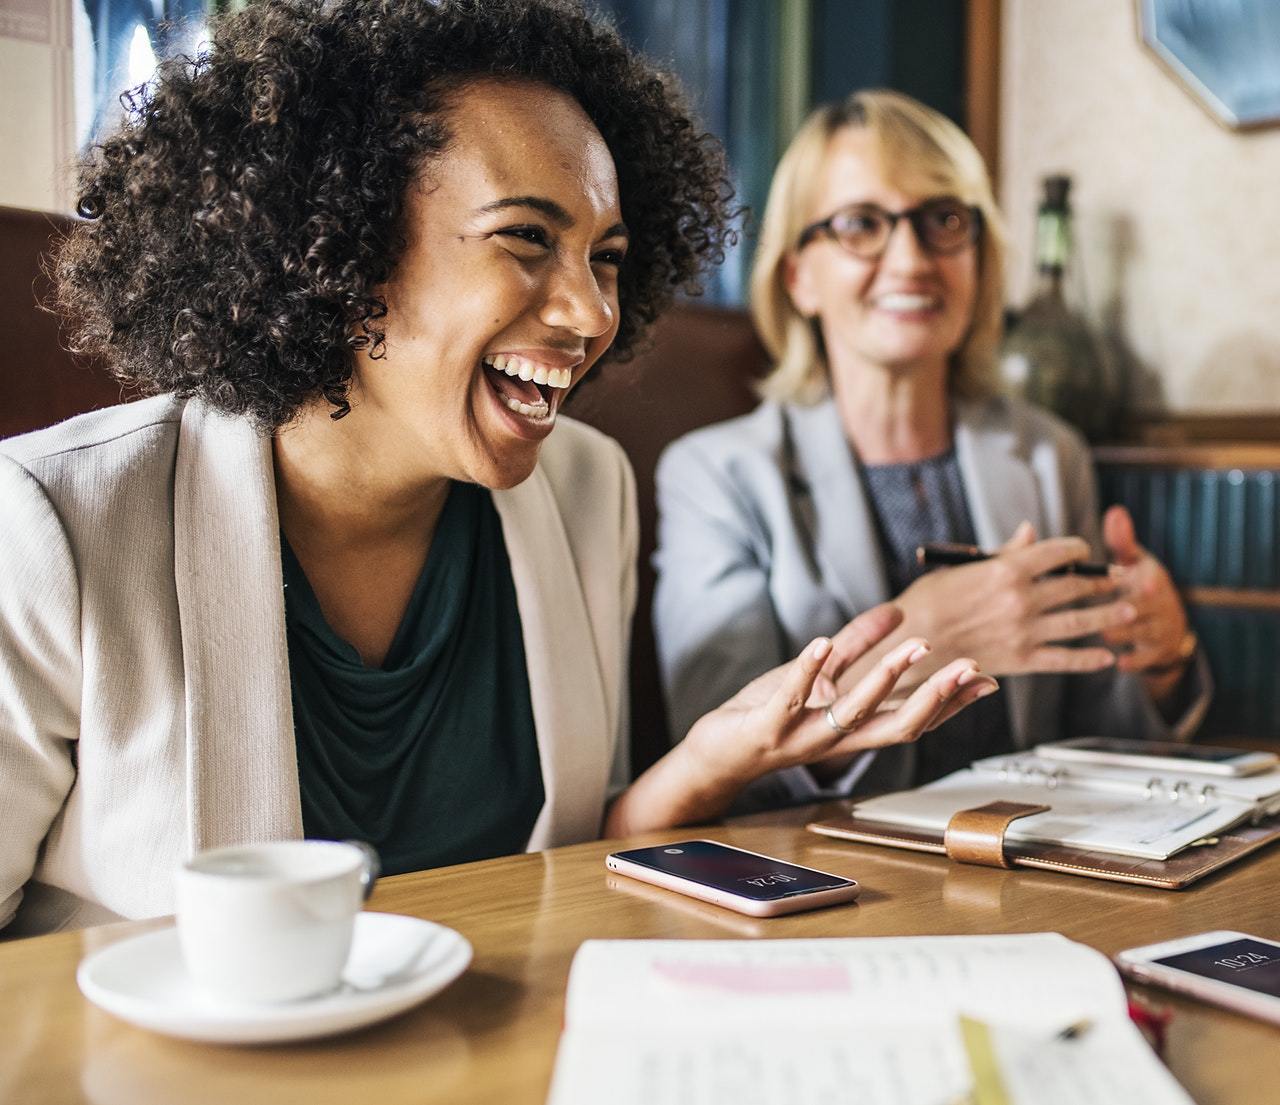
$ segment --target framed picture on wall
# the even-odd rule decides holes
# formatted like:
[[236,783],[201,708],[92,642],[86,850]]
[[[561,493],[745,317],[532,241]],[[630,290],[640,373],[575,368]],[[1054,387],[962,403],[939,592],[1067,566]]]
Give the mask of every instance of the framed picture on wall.
[[1280,2],[1268,0],[1137,0],[1140,38],[1165,67],[1217,121],[1235,130],[1280,124]]

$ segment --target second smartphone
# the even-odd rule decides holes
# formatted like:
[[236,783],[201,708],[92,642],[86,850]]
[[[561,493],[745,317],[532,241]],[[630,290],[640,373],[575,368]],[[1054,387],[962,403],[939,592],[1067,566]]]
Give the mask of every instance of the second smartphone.
[[1280,760],[1275,753],[1251,751],[1185,743],[1092,737],[1084,737],[1038,745],[1035,750],[1038,756],[1062,761],[1144,768],[1163,768],[1187,773],[1237,777],[1253,775],[1273,769]]
[[1236,931],[1220,930],[1123,951],[1116,956],[1116,962],[1124,973],[1141,982],[1157,984],[1280,1025],[1280,943]]
[[610,854],[605,861],[609,870],[752,916],[776,916],[854,900],[861,889],[856,881],[708,840],[691,840]]

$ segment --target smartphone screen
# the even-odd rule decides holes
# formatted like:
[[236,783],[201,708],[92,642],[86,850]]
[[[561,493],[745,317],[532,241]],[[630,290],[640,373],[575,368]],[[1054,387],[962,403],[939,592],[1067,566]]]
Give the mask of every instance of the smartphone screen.
[[617,858],[726,892],[759,901],[771,901],[801,893],[853,885],[850,880],[707,841],[687,841],[682,843],[618,852]]
[[1224,763],[1249,754],[1239,749],[1192,745],[1170,742],[1128,740],[1112,738],[1080,738],[1069,742],[1069,748],[1085,751],[1177,759],[1203,762]]
[[1280,999],[1280,946],[1249,938],[1243,938],[1228,942],[1152,960],[1153,963],[1180,970],[1204,978],[1227,983]]

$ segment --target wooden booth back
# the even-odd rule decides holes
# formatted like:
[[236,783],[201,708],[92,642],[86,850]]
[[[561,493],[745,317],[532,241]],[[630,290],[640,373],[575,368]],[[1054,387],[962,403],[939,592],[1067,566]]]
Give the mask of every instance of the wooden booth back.
[[1095,448],[1102,504],[1123,503],[1133,515],[1139,539],[1167,566],[1187,605],[1190,618],[1209,657],[1216,685],[1214,702],[1199,734],[1202,740],[1242,738],[1280,749],[1280,440],[1228,444],[1110,445]]
[[70,218],[10,208],[0,207],[0,392],[0,438],[47,426],[76,414],[120,402],[121,388],[99,368],[76,361],[63,347],[58,318],[40,305],[49,303],[52,288],[45,272],[50,246],[74,224]]
[[669,747],[670,736],[666,720],[650,615],[655,577],[651,561],[655,545],[654,471],[660,451],[676,438],[698,427],[746,413],[757,404],[751,384],[764,373],[768,361],[745,312],[682,304],[671,308],[656,325],[649,347],[631,363],[604,365],[583,383],[566,404],[566,412],[593,425],[621,442],[635,469],[640,518],[640,551],[637,610],[632,637],[631,670],[632,761],[636,772],[660,757]]

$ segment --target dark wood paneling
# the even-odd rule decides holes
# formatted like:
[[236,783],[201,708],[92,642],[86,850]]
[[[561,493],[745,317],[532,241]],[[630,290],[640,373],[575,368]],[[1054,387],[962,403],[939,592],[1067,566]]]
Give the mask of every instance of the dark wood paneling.
[[3,337],[3,352],[0,356],[0,438],[47,426],[84,411],[117,403],[121,401],[121,387],[97,366],[78,361],[66,351],[61,340],[59,318],[41,307],[50,300],[51,285],[45,271],[52,246],[74,223],[68,218],[10,208],[0,208],[0,333]]
[[1257,443],[1247,440],[1225,439],[1216,443],[1116,444],[1094,446],[1093,455],[1099,464],[1123,466],[1181,468],[1208,470],[1280,470],[1280,444]]
[[1228,444],[1255,443],[1280,445],[1280,412],[1264,413],[1196,414],[1165,415],[1154,417],[1131,417],[1121,426],[1117,439],[1120,443],[1169,446],[1201,444]]
[[767,358],[744,311],[682,304],[670,309],[657,324],[650,348],[629,364],[603,366],[574,393],[564,410],[619,440],[635,469],[640,518],[639,586],[632,644],[631,689],[633,767],[637,773],[665,753],[670,742],[650,616],[655,578],[651,562],[655,541],[656,512],[653,477],[658,457],[667,444],[693,429],[748,412],[758,403],[751,386],[766,368]]
[[1280,614],[1280,591],[1267,590],[1208,587],[1189,587],[1182,590],[1184,601],[1189,605],[1208,607],[1224,607],[1245,610],[1265,611]]
[[1001,0],[968,0],[966,17],[965,84],[965,121],[967,132],[986,162],[990,177],[994,182],[999,180],[999,112],[1001,41]]

